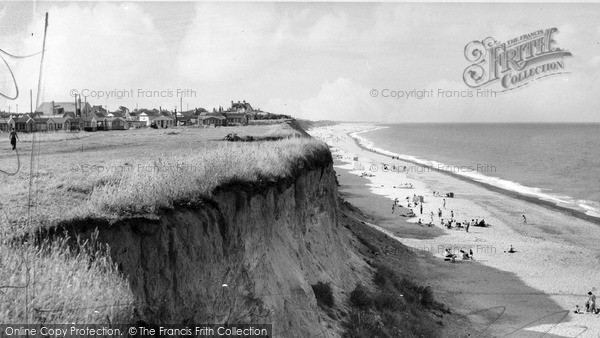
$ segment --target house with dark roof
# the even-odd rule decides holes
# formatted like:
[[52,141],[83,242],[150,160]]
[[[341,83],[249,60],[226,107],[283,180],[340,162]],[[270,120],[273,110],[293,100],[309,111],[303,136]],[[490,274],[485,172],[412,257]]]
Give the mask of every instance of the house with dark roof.
[[66,125],[67,118],[57,117],[53,117],[49,118],[47,123],[48,127],[47,126],[48,131],[58,131],[65,130],[67,123]]
[[79,118],[83,123],[83,130],[86,131],[96,131],[97,129],[97,123],[96,116],[94,115],[92,116],[83,116]]
[[33,118],[34,122],[34,131],[48,131],[48,120],[51,118],[35,117],[37,118]]
[[232,99],[231,104],[231,108],[228,110],[232,112],[243,113],[249,113],[253,112],[253,109],[251,105],[244,100],[243,102],[238,101],[236,104]]
[[200,123],[204,126],[222,126],[226,125],[226,119],[225,115],[222,114],[224,113],[217,112],[213,112],[211,113],[202,113],[199,115],[199,119]]
[[93,105],[91,109],[91,111],[97,115],[100,114],[104,116],[106,116],[108,113],[108,111],[100,105]]
[[0,131],[5,132],[7,132],[11,130],[12,126],[10,117],[4,117],[0,118]]
[[123,117],[107,117],[106,120],[106,126],[107,130],[125,130],[129,128],[128,123]]
[[53,101],[51,102],[44,102],[38,106],[35,112],[43,114],[43,116],[48,117],[54,117],[59,116],[63,117],[68,116],[73,117],[82,116],[86,116],[94,113],[91,105],[87,102],[79,102],[77,106],[74,101],[72,102],[57,102]]
[[23,116],[12,118],[11,118],[13,122],[15,130],[19,132],[30,132],[34,131],[35,127],[35,122],[30,116],[26,115],[21,115]]

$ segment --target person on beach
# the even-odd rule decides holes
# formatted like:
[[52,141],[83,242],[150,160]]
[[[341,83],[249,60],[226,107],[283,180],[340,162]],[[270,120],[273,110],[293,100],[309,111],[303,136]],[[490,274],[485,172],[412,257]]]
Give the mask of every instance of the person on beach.
[[12,128],[10,133],[9,135],[9,139],[11,143],[12,147],[12,150],[14,150],[16,149],[16,145],[18,138],[17,132]]
[[423,203],[421,203],[420,206],[420,213],[422,216],[423,212]]
[[596,297],[591,291],[589,292],[588,293],[589,297],[585,304],[586,306],[586,312],[590,312],[593,314],[597,313],[596,312]]
[[472,249],[469,250],[470,255],[470,259],[473,260],[474,260],[473,253]]
[[510,247],[508,251],[504,251],[510,253],[515,253],[516,251],[511,244]]
[[452,209],[451,212],[451,218],[454,218],[454,213]]
[[469,231],[470,223],[468,222],[466,222],[466,230],[467,234]]
[[435,221],[434,220],[434,214],[432,210],[430,214],[431,218],[431,222]]
[[443,202],[443,208],[446,209],[446,200],[444,197]]
[[440,208],[438,208],[438,217],[442,217],[442,212]]
[[394,204],[392,206],[392,215],[394,213],[396,205],[395,201]]
[[449,248],[446,248],[445,251],[445,260],[449,260],[453,262],[455,262],[456,255],[455,255],[452,253],[451,253]]
[[527,219],[525,215],[522,215],[524,225],[525,224],[527,224]]

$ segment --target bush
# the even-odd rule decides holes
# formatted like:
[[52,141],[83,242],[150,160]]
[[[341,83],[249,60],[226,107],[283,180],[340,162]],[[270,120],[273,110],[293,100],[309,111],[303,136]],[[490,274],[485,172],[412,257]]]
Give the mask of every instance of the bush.
[[373,300],[373,305],[379,310],[387,310],[396,311],[401,310],[405,308],[405,302],[401,297],[394,293],[378,292]]
[[362,310],[352,309],[349,315],[349,319],[346,325],[346,330],[342,337],[352,338],[375,337],[388,337],[378,316],[374,312],[367,310],[368,311]]
[[354,290],[350,294],[350,298],[349,298],[351,305],[359,309],[366,309],[370,307],[373,302],[372,296],[368,289],[361,284],[357,284]]
[[311,285],[316,298],[317,302],[320,306],[324,305],[330,308],[334,306],[334,298],[330,282],[325,283],[319,282],[317,284]]

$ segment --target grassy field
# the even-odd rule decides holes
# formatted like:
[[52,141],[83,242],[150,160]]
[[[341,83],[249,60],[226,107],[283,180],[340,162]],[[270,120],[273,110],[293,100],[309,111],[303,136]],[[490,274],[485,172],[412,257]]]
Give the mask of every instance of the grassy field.
[[[1,191],[3,197],[0,203],[2,223],[2,236],[8,236],[37,227],[51,225],[61,221],[92,216],[109,218],[138,213],[152,212],[157,208],[171,206],[179,200],[195,200],[208,196],[216,186],[232,181],[254,181],[274,179],[289,175],[293,164],[300,159],[326,149],[325,145],[317,141],[294,137],[298,133],[286,125],[197,129],[196,128],[152,129],[88,133],[56,133],[22,134],[18,145],[19,159],[7,140],[0,148]],[[229,133],[236,133],[240,136],[268,137],[283,136],[287,138],[276,142],[227,142],[222,139]],[[16,171],[20,161],[19,171],[14,175],[6,175]]]
[[[82,243],[74,250],[66,245],[66,241],[47,242],[41,245],[11,243],[9,239],[39,228],[69,220],[90,217],[114,218],[155,211],[181,201],[193,201],[209,197],[217,186],[233,183],[263,182],[289,176],[293,170],[312,158],[328,153],[327,146],[319,141],[297,137],[299,133],[287,125],[264,125],[248,127],[151,129],[88,133],[53,133],[21,134],[18,146],[18,159],[7,140],[0,144],[1,193],[0,236],[0,322],[7,323],[123,322],[130,318],[133,300],[126,282],[108,258],[99,254],[104,250],[96,243]],[[241,136],[252,136],[256,139],[283,136],[279,141],[230,142],[222,139],[231,132]]]

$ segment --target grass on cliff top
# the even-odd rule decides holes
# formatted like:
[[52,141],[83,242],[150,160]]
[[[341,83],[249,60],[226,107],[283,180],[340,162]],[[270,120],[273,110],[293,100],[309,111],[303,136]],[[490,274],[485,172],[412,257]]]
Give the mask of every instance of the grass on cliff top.
[[[201,129],[197,128],[155,129],[88,133],[45,133],[20,135],[19,160],[7,141],[0,143],[1,191],[3,198],[0,202],[0,323],[127,323],[133,318],[134,300],[126,280],[110,260],[105,248],[97,243],[80,243],[74,249],[66,239],[49,240],[39,245],[17,243],[10,239],[36,228],[75,218],[95,217],[111,217],[124,214],[153,211],[161,207],[167,207],[178,201],[192,201],[209,196],[216,187],[226,184],[276,179],[292,175],[294,168],[328,158],[327,146],[315,140],[297,137],[300,133],[286,125]],[[242,136],[269,137],[285,137],[279,141],[251,142],[225,142],[222,137],[232,132]]]
[[[208,197],[216,187],[226,184],[275,180],[292,175],[295,168],[328,159],[329,152],[325,144],[317,140],[299,137],[300,133],[288,124],[278,125],[212,128],[193,128],[151,129],[86,133],[40,133],[35,135],[35,142],[31,142],[33,134],[22,134],[19,145],[19,162],[8,141],[0,145],[0,169],[4,171],[0,191],[3,197],[0,201],[0,236],[13,236],[21,232],[67,220],[91,217],[115,217],[156,211],[158,207],[169,207],[178,202],[195,201]],[[228,142],[222,139],[229,133],[259,138],[283,137],[278,141]],[[16,170],[20,161],[20,168],[15,176],[5,175]]]

